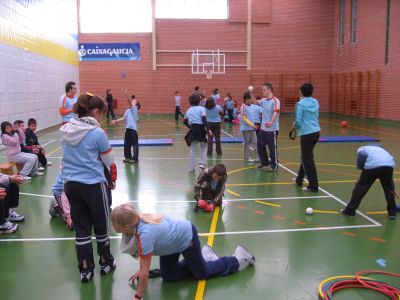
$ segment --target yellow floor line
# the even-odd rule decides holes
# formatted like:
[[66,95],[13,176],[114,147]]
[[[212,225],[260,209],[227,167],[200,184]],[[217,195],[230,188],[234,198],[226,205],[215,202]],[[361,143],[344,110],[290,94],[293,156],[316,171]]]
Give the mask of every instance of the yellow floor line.
[[318,213],[333,214],[339,214],[339,212],[335,211],[321,210],[314,210],[312,211]]
[[281,205],[275,204],[270,203],[268,202],[257,200],[255,202],[266,205],[271,206],[277,207],[281,207]]
[[234,173],[239,172],[244,170],[256,168],[256,166],[251,166],[249,167],[241,168],[233,170],[229,172],[228,171],[228,175],[230,175]]
[[53,154],[60,150],[61,148],[61,146],[58,147],[50,152],[45,154],[47,155],[45,156],[49,157]]
[[240,194],[236,193],[229,189],[226,189],[227,192],[235,196],[240,197]]
[[[210,234],[208,237],[207,244],[211,247],[213,246],[214,240],[214,233],[216,232],[216,228],[218,220],[219,213],[220,211],[220,207],[216,207],[213,214],[213,217],[209,232]],[[195,300],[202,300],[204,295],[205,290],[206,280],[199,280],[198,283],[197,289],[196,291]]]
[[374,211],[372,212],[367,212],[367,214],[372,215],[383,214],[387,214],[387,211]]

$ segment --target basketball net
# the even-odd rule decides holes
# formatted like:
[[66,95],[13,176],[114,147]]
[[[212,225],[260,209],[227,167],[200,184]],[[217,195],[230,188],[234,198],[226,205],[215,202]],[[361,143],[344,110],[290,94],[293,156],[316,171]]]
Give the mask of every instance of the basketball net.
[[207,72],[206,70],[206,78],[208,79],[212,79],[212,70],[208,70]]

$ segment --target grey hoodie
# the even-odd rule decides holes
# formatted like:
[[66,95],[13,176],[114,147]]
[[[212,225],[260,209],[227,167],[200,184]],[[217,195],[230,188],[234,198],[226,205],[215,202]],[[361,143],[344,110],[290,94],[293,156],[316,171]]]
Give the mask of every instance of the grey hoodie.
[[60,130],[62,134],[62,141],[64,141],[72,146],[77,146],[81,141],[89,132],[97,127],[101,127],[97,120],[91,117],[87,117],[77,118],[75,117],[70,119],[70,121],[61,127]]

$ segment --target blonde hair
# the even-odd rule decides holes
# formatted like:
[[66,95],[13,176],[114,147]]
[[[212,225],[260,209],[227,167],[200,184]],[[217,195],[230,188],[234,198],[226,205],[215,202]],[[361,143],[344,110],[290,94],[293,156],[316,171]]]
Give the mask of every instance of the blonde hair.
[[135,208],[129,203],[125,203],[116,207],[112,210],[111,217],[112,223],[117,225],[121,227],[129,226],[133,226],[137,224],[141,220],[146,223],[153,224],[160,224],[163,217],[163,215],[158,215],[146,213],[144,214],[139,214]]

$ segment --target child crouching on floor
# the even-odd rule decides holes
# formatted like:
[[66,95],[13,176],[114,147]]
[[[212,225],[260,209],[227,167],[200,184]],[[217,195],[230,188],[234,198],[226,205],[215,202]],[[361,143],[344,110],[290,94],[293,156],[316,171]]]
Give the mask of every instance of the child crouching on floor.
[[67,197],[64,191],[64,185],[62,173],[61,171],[57,177],[55,182],[52,187],[52,191],[55,199],[52,200],[50,204],[49,214],[53,217],[61,217],[66,223],[69,230],[73,230],[73,225],[71,217],[70,209],[70,205]]
[[198,212],[199,208],[200,208],[207,212],[212,212],[216,206],[222,206],[222,198],[224,194],[227,177],[226,167],[222,164],[218,164],[213,167],[205,169],[198,177],[194,186],[194,199],[198,202],[195,208],[195,212]]

